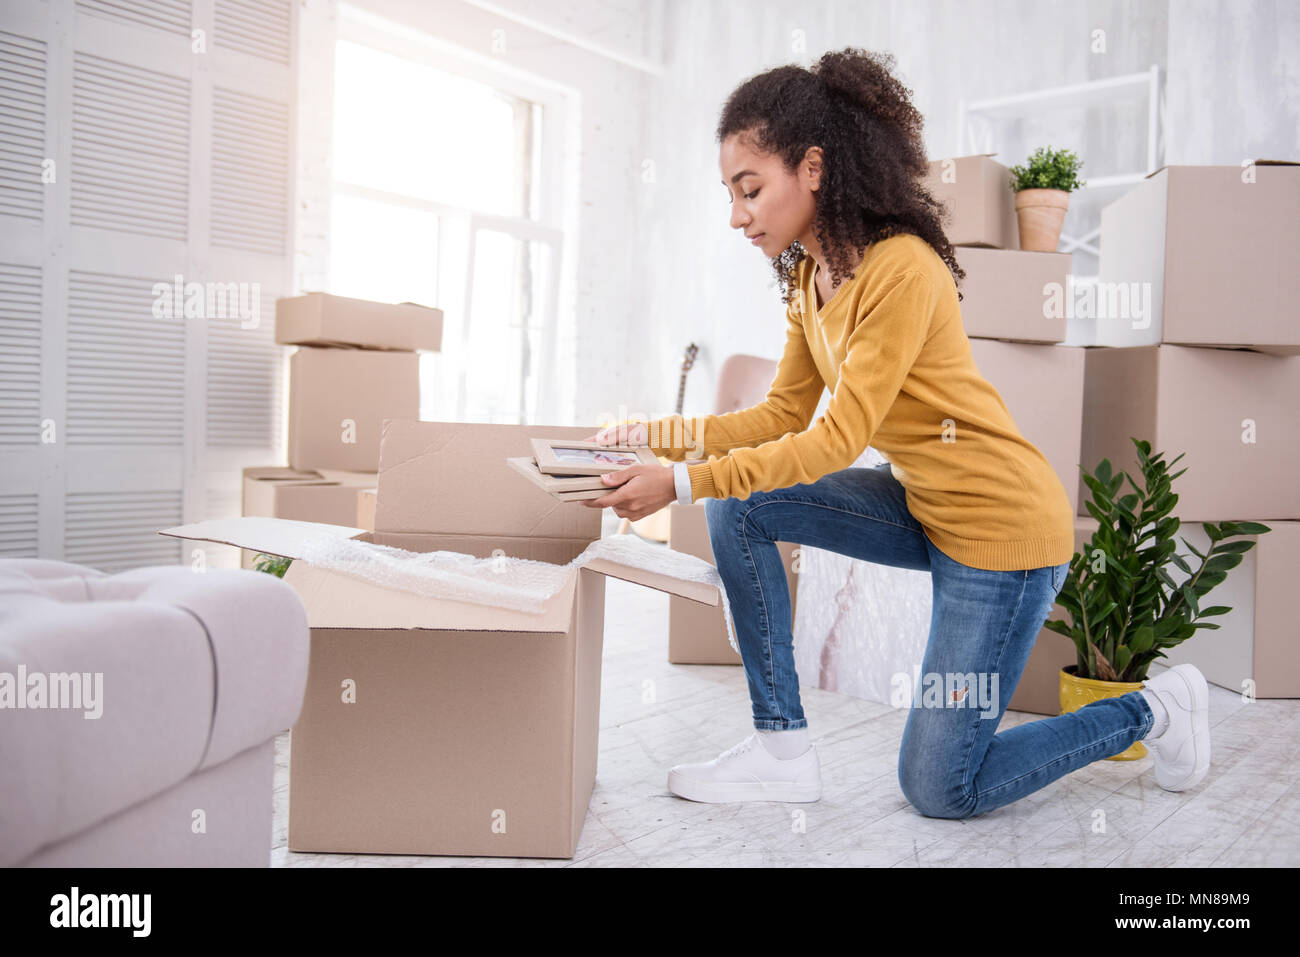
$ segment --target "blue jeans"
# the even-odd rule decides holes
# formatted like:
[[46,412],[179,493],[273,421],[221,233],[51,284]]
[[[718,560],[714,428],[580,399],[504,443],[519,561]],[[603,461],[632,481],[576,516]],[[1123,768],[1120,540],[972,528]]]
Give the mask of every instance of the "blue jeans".
[[1118,754],[1150,731],[1155,715],[1138,691],[1090,703],[1077,711],[1026,723],[995,733],[1023,671],[1033,645],[1063,585],[1069,564],[1014,571],[984,570],[961,564],[936,548],[907,508],[904,490],[885,463],[875,468],[853,467],[825,475],[816,482],[735,498],[706,500],[706,516],[715,561],[729,599],[757,729],[806,728],[794,662],[789,587],[776,541],[812,546],[870,562],[932,572],[932,619],[920,676],[915,680],[900,749],[898,775],[903,796],[924,816],[954,818],[968,817],[1008,804],[1089,763]]

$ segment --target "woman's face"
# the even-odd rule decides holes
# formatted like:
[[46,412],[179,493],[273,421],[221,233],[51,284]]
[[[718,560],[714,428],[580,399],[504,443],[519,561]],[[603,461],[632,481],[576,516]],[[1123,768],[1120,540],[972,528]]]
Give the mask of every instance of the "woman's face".
[[720,169],[733,206],[729,225],[738,229],[770,258],[780,255],[796,238],[809,248],[810,229],[815,213],[815,191],[819,187],[821,150],[813,146],[795,173],[789,173],[777,155],[755,151],[740,134],[730,134],[722,143],[720,153]]

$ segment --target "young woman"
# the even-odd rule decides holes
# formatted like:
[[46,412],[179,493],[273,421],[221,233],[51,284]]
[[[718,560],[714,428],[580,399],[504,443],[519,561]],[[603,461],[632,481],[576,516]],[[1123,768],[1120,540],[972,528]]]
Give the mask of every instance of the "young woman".
[[[892,56],[851,49],[825,54],[812,69],[782,66],[747,80],[728,97],[717,129],[722,180],[732,202],[730,224],[770,257],[788,309],[785,350],[764,404],[728,414],[618,424],[592,437],[606,443],[646,444],[675,465],[634,466],[605,477],[612,493],[585,503],[636,520],[674,502],[704,500],[714,557],[730,603],[753,709],[755,733],[711,761],[671,768],[668,790],[693,801],[816,801],[821,793],[818,753],[810,744],[793,660],[790,598],[777,541],[808,545],[868,561],[932,572],[932,623],[901,744],[897,774],[903,795],[924,816],[963,818],[1005,805],[1088,763],[1111,756],[1144,738],[1153,753],[1157,784],[1172,791],[1194,786],[1209,769],[1208,688],[1199,670],[1184,664],[1150,678],[1144,689],[995,733],[1073,558],[1073,514],[1064,486],[1040,451],[1021,435],[996,389],[979,374],[962,326],[956,280],[964,277],[941,227],[941,207],[920,183],[928,170],[920,115],[891,71]],[[852,467],[869,444],[887,460],[876,468]],[[824,387],[833,393],[824,416],[810,423]],[[922,691],[942,680],[942,700]]]

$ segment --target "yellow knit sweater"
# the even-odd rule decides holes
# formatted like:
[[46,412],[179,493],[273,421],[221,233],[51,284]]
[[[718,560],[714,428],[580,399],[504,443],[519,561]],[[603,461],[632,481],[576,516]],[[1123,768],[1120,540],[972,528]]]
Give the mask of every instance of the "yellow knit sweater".
[[[688,466],[693,498],[746,498],[753,492],[787,488],[851,466],[870,444],[890,463],[892,473],[905,489],[907,506],[933,544],[950,558],[972,567],[993,570],[1030,569],[1067,562],[1074,554],[1073,513],[1064,486],[1043,454],[1020,433],[999,393],[977,370],[962,323],[956,287],[948,267],[928,243],[913,234],[899,234],[872,244],[857,269],[820,309],[813,279],[817,261],[805,256],[796,273],[802,295],[793,298],[787,311],[787,340],[773,383],[763,403],[738,412],[694,417],[670,416],[649,422],[649,444],[656,455],[680,462],[691,456],[704,459]],[[833,392],[825,414],[809,427],[824,387]]]

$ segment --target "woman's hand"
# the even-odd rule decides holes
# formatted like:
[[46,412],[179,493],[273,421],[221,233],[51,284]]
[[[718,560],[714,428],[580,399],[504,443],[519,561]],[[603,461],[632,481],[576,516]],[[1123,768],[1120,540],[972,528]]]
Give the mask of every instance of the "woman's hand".
[[602,481],[613,489],[611,493],[595,499],[581,500],[583,505],[595,508],[612,507],[617,517],[637,520],[661,510],[677,499],[673,468],[669,466],[646,464],[626,467],[603,475]]
[[648,446],[648,430],[644,423],[622,423],[601,430],[581,441],[596,442],[605,445],[611,445],[627,447],[634,446]]

